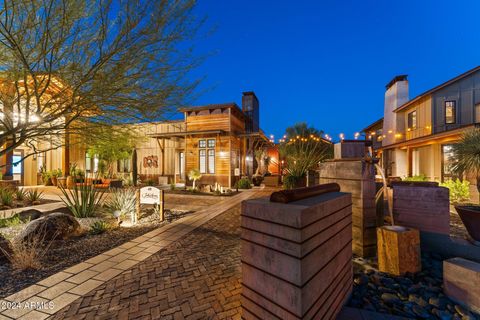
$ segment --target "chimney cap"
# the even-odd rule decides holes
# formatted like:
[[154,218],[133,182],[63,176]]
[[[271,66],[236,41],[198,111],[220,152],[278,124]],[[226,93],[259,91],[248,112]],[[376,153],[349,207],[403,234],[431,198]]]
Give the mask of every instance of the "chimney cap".
[[244,93],[243,91],[243,95],[254,95],[255,97],[255,95],[254,91],[245,91]]
[[400,81],[406,81],[408,75],[396,75],[386,86],[386,88],[387,90],[397,82]]

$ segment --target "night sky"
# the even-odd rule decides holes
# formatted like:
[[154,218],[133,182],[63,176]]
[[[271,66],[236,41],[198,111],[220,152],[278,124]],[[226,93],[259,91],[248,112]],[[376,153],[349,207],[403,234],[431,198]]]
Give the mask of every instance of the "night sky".
[[[260,101],[260,125],[267,135],[274,134],[276,139],[280,138],[287,126],[299,121],[305,121],[336,139],[341,131],[348,138],[382,116],[385,85],[396,75],[409,74],[410,98],[480,64],[480,1],[379,1],[280,1],[248,0],[236,1],[200,0],[194,13],[208,18],[195,45],[197,53],[211,55],[191,76],[206,77],[199,89],[201,95],[194,101],[195,105],[233,101],[240,105],[242,91],[255,91]],[[206,35],[211,28],[216,30],[210,35]]]

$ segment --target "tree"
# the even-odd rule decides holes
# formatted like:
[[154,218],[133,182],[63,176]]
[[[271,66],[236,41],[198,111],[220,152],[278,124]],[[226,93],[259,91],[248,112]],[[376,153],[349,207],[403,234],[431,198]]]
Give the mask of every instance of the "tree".
[[84,137],[95,134],[96,128],[108,125],[124,126],[128,122],[157,120],[176,107],[185,105],[199,81],[188,80],[187,73],[200,62],[193,56],[191,47],[185,42],[195,36],[201,21],[191,14],[195,0],[160,1],[154,0],[131,1],[107,0],[5,0],[0,7],[0,102],[3,114],[0,120],[0,156],[11,152],[22,144],[32,149],[26,156],[60,147],[68,142],[68,134]]
[[306,122],[299,122],[288,128],[285,131],[286,139],[295,139],[298,137],[309,137],[312,135],[320,138],[323,133],[323,131],[310,126],[310,128]]
[[479,203],[480,201],[480,129],[476,128],[464,132],[459,142],[452,145],[452,151],[453,155],[451,159],[452,164],[451,167],[452,172],[453,172],[460,176],[467,174],[474,174],[476,179],[476,186],[479,193]]
[[191,169],[188,174],[189,179],[193,181],[193,188],[195,191],[196,187],[196,181],[200,179],[201,179],[202,175],[198,169]]
[[134,129],[127,132],[117,131],[113,128],[104,128],[104,130],[97,131],[96,137],[88,139],[86,142],[89,147],[88,154],[92,157],[97,156],[100,162],[99,165],[99,170],[102,174],[106,173],[100,170],[100,164],[104,163],[106,171],[110,177],[112,176],[115,162],[119,160],[124,160],[130,158],[135,147],[142,140]]

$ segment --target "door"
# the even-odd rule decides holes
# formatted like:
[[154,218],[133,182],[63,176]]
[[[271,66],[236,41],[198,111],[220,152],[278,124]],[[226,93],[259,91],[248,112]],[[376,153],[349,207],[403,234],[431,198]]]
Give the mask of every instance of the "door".
[[183,181],[185,181],[185,156],[184,152],[179,152],[179,171],[180,179]]
[[24,171],[22,157],[23,159],[23,151],[14,151],[14,153],[12,159],[13,166],[12,167],[13,179],[19,181],[19,185],[23,185],[23,175]]

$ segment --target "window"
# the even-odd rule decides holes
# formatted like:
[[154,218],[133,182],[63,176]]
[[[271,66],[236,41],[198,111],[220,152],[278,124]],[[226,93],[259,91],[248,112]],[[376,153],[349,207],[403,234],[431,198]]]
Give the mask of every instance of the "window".
[[214,174],[215,172],[215,150],[213,149],[208,149],[208,173],[210,174]]
[[206,173],[206,150],[204,149],[200,149],[199,152],[199,167],[200,173]]
[[445,101],[445,123],[448,124],[452,124],[456,123],[456,105],[455,101]]
[[93,162],[93,172],[96,173],[98,172],[99,160],[98,155],[94,155]]
[[199,140],[198,147],[199,145],[199,169],[201,173],[215,174],[215,146],[216,142],[215,139],[210,139],[206,140]]
[[417,115],[416,110],[409,113],[408,114],[408,128],[412,130],[416,129],[417,127]]
[[20,155],[13,155],[12,160],[12,165],[13,163],[12,169],[12,173],[15,174],[22,174],[22,156]]
[[118,160],[117,165],[118,172],[121,172],[126,173],[131,172],[131,159],[129,158],[125,159]]
[[92,162],[92,160],[90,154],[86,153],[85,158],[85,170],[86,172],[90,172],[92,168],[91,164]]
[[480,103],[477,103],[475,106],[475,123],[480,123]]
[[453,154],[452,145],[442,145],[442,181],[448,180],[452,178],[451,164],[451,160],[453,156]]

